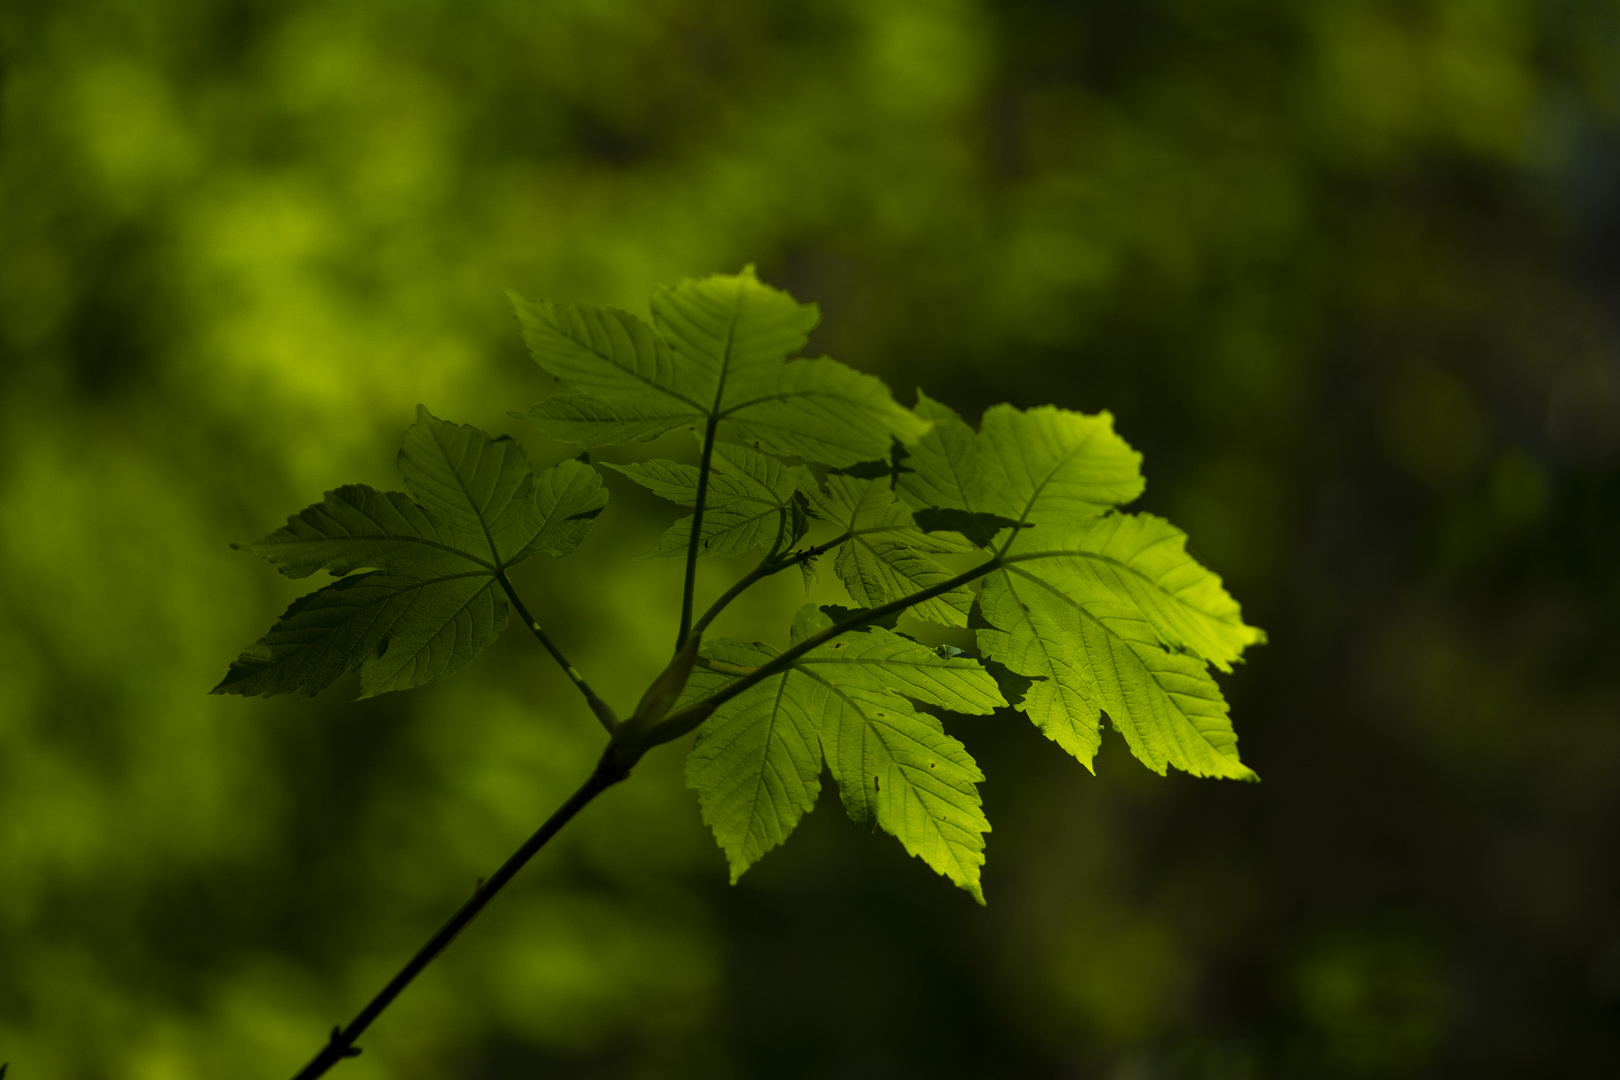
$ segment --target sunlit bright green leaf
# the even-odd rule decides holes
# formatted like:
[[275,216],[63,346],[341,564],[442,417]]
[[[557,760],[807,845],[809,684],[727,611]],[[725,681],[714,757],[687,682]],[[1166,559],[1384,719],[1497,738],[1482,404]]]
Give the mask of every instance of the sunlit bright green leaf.
[[[951,577],[953,573],[930,558],[929,554],[974,552],[974,546],[952,532],[925,533],[917,527],[911,510],[897,499],[887,480],[863,479],[841,475],[828,475],[825,488],[811,499],[812,512],[842,528],[849,539],[839,546],[833,568],[857,604],[872,607],[916,593]],[[929,599],[907,610],[916,617],[949,626],[966,626],[973,594],[964,587]]]
[[984,578],[978,639],[985,655],[1033,681],[1017,705],[1048,735],[1089,767],[1100,742],[1099,719],[1105,711],[1139,758],[1161,774],[1171,765],[1197,775],[1253,777],[1240,762],[1224,699],[1206,668],[1206,661],[1224,670],[1263,634],[1241,622],[1240,611],[1216,577],[1185,553],[1185,535],[1156,516],[1122,514],[1113,508],[1141,493],[1138,457],[1114,432],[1108,415],[1088,416],[1047,407],[1020,412],[1004,405],[988,410],[978,434],[942,405],[922,398],[918,410],[934,427],[911,451],[897,485],[911,504],[976,515],[991,514],[1011,522],[992,541],[1000,565]]
[[1114,431],[1109,413],[1089,415],[1046,406],[1021,411],[1004,404],[987,409],[977,434],[949,409],[919,393],[918,416],[933,422],[933,429],[912,448],[896,487],[912,507],[929,507],[997,515],[1026,526],[1050,521],[1069,525],[1135,499],[1143,491],[1139,456]]
[[[847,812],[859,823],[880,827],[901,841],[906,850],[980,899],[979,869],[983,862],[983,833],[988,831],[975,785],[983,776],[959,742],[945,734],[937,719],[916,709],[913,700],[964,713],[988,713],[1005,703],[989,674],[972,658],[948,655],[878,627],[841,636],[809,652],[787,671],[762,681],[724,705],[701,730],[688,761],[688,784],[697,790],[704,815],[730,860],[734,879],[769,849],[782,842],[818,795],[822,761],[830,768]],[[766,664],[777,652],[767,645],[716,640],[705,648],[706,657],[733,672]],[[831,624],[827,616],[808,605],[795,621],[792,638],[798,643]],[[735,675],[699,670],[688,694],[711,694]]]
[[799,305],[785,293],[762,285],[749,267],[737,275],[718,275],[657,290],[652,305],[656,330],[625,311],[511,298],[532,357],[571,391],[539,402],[527,415],[544,433],[585,447],[649,439],[681,427],[704,428],[713,419],[718,438],[769,452],[838,466],[884,456],[893,438],[913,441],[928,424],[896,404],[881,382],[830,359],[787,359],[803,345],[818,316],[813,305]]
[[1223,588],[1220,579],[1190,557],[1185,550],[1186,534],[1163,519],[1145,514],[1112,513],[1066,530],[1057,525],[1041,526],[1020,533],[1002,561],[1016,572],[1060,595],[1094,597],[1097,605],[1113,604],[1135,612],[1150,622],[1160,642],[1170,649],[1188,651],[1228,672],[1247,646],[1265,639],[1260,630],[1243,624],[1238,605]]

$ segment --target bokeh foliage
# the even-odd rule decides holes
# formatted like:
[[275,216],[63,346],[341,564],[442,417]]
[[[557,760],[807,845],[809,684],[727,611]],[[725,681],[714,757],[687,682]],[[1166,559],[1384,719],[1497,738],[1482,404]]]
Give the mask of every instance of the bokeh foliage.
[[[445,0],[14,0],[0,9],[0,1050],[16,1078],[278,1076],[291,1070],[590,768],[601,734],[531,642],[514,635],[444,685],[352,704],[341,687],[310,703],[206,697],[228,661],[297,589],[230,548],[342,482],[391,483],[392,457],[414,407],[521,436],[542,465],[568,455],[505,418],[541,394],[501,292],[637,307],[654,284],[758,262],[762,278],[823,306],[817,349],[973,413],[997,401],[1109,410],[1147,460],[1146,508],[1182,524],[1273,641],[1226,683],[1257,787],[1159,778],[1109,752],[1095,780],[1007,713],[954,724],[992,778],[985,911],[825,807],[733,889],[670,752],[655,756],[569,831],[374,1031],[348,1077],[957,1076],[1235,1077],[1589,1076],[1620,1056],[1620,629],[1620,13],[1611,0],[1151,0],[1144,2]],[[666,659],[679,585],[663,561],[635,561],[670,517],[618,478],[612,505],[567,573],[528,565],[519,582],[593,679],[627,700]],[[777,638],[803,589],[781,581],[721,630]]]

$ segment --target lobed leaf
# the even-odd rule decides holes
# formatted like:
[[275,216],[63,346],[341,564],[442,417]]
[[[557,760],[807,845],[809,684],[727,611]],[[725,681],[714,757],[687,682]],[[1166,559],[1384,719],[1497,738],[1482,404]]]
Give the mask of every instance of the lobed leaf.
[[[928,555],[972,553],[974,546],[954,533],[926,533],[917,527],[911,510],[897,499],[888,481],[832,474],[826,476],[826,488],[810,497],[811,512],[841,527],[848,538],[838,549],[833,568],[857,604],[870,607],[911,595],[944,581],[954,575]],[[932,598],[908,610],[918,618],[948,626],[966,626],[973,594],[964,586]]]
[[[786,541],[791,534],[788,527],[796,493],[815,489],[812,475],[803,466],[787,466],[767,456],[738,446],[720,444],[715,447],[699,554],[726,558],[756,547],[770,549],[779,535]],[[607,465],[658,495],[684,506],[695,506],[699,472],[695,466],[659,459],[625,466]],[[677,557],[686,555],[692,518],[690,514],[673,523],[648,557]]]
[[1105,412],[1091,416],[1047,406],[1021,411],[1004,404],[987,409],[977,434],[951,410],[919,393],[918,415],[932,424],[931,430],[913,447],[895,487],[912,508],[926,507],[999,517],[1023,525],[1058,522],[1068,524],[1098,515],[1138,497],[1143,489],[1139,456],[1113,431],[1111,415]]
[[575,549],[607,500],[598,473],[579,461],[566,461],[548,470],[544,482],[537,485],[524,448],[508,436],[493,437],[473,426],[441,421],[419,405],[417,422],[407,429],[398,462],[408,488],[426,506],[467,533],[482,535],[484,542],[478,553],[496,568],[511,566],[540,550],[560,557]]
[[[1005,703],[990,676],[971,658],[945,654],[878,627],[841,636],[811,651],[785,672],[764,680],[726,703],[700,730],[687,765],[688,785],[697,790],[704,816],[730,860],[734,880],[767,851],[783,841],[818,796],[821,764],[825,761],[839,787],[841,799],[852,820],[889,831],[911,853],[982,901],[978,871],[983,862],[983,833],[988,832],[975,785],[984,778],[959,742],[945,734],[936,717],[917,711],[912,699],[961,712],[988,713]],[[706,647],[706,658],[733,671],[758,667],[778,654],[770,646],[721,640]],[[807,605],[794,623],[793,641],[801,642],[831,624],[826,615]],[[734,676],[701,670],[694,673],[688,694],[707,697]]]
[[1098,717],[1105,710],[1137,757],[1161,775],[1170,764],[1193,775],[1253,779],[1255,774],[1240,763],[1224,697],[1203,663],[1194,657],[1165,650],[1148,622],[1127,612],[1061,594],[1016,570],[989,575],[981,597],[985,618],[993,628],[978,631],[981,649],[1014,671],[1037,679],[1019,705],[1047,735],[1089,767],[1099,743]]
[[1047,735],[1089,767],[1100,743],[1099,719],[1105,711],[1140,760],[1161,773],[1171,765],[1197,775],[1253,778],[1240,762],[1224,699],[1205,664],[1225,670],[1264,635],[1242,622],[1239,609],[1216,577],[1186,554],[1184,533],[1155,516],[1123,514],[1114,508],[1141,493],[1139,458],[1114,432],[1108,415],[1087,416],[1047,407],[1022,412],[1003,405],[988,410],[978,434],[946,407],[920,396],[918,412],[934,426],[913,448],[895,485],[905,500],[937,522],[956,514],[1010,523],[992,536],[985,529],[974,538],[995,549],[996,567],[983,578],[977,636],[986,658],[1031,681],[1017,704]]
[[[507,437],[494,438],[476,428],[442,421],[420,407],[417,421],[407,431],[398,463],[418,503],[405,494],[352,485],[337,489],[259,543],[240,546],[279,564],[286,575],[300,578],[323,568],[342,579],[294,602],[265,636],[239,656],[214,692],[246,694],[317,693],[346,672],[360,669],[362,696],[411,687],[451,675],[499,633],[507,621],[507,605],[496,584],[506,569],[539,551],[561,557],[576,548],[608,498],[597,472],[581,462],[568,461],[535,475],[521,447]],[[376,572],[352,575],[363,567]]]
[[[895,611],[815,647],[725,702],[697,731],[686,773],[735,879],[787,836],[818,798],[825,765],[852,820],[893,834],[907,851],[982,901],[985,820],[976,762],[925,707],[987,715],[1011,699],[1044,733],[1091,768],[1105,712],[1137,757],[1162,775],[1172,766],[1196,775],[1254,778],[1240,761],[1226,703],[1208,667],[1229,671],[1248,646],[1263,641],[1215,576],[1187,554],[1185,534],[1161,518],[1119,510],[1143,491],[1139,456],[1114,432],[1111,415],[1002,405],[986,410],[978,431],[920,392],[915,410],[900,409],[881,382],[829,359],[794,359],[817,321],[817,310],[760,283],[751,268],[656,290],[649,323],[618,309],[511,299],[532,357],[565,388],[526,414],[548,435],[585,446],[654,438],[683,427],[715,437],[699,552],[715,556],[794,547],[814,515],[840,529],[834,569],[858,606]],[[244,545],[296,579],[324,569],[339,579],[293,602],[266,635],[234,661],[215,693],[314,693],[358,669],[363,697],[452,675],[507,624],[506,569],[539,552],[564,556],[578,546],[608,498],[596,471],[577,460],[535,474],[517,442],[436,418],[420,406],[398,456],[408,493],[343,486],[258,543]],[[978,596],[961,586],[907,608],[921,619],[974,629],[983,660],[895,633],[899,604],[955,576],[930,556],[988,552]],[[713,695],[782,656],[768,644],[710,640],[682,695],[688,704]],[[697,506],[699,468],[660,459],[613,469],[680,506]],[[805,605],[792,624],[791,642],[806,649],[844,610]],[[676,520],[650,555],[686,553],[694,517]],[[668,699],[647,698],[635,716],[656,720]],[[770,454],[828,466],[826,480]],[[666,733],[691,729],[697,710]]]
[[1065,596],[1090,598],[1100,609],[1111,603],[1141,615],[1151,623],[1159,641],[1171,650],[1191,652],[1228,672],[1247,646],[1264,640],[1263,632],[1242,622],[1239,606],[1222,587],[1220,578],[1196,562],[1185,550],[1186,534],[1163,519],[1147,514],[1112,513],[1083,523],[1072,530],[1036,529],[1019,536],[1002,561],[1030,579],[1048,586],[1051,591]]
[[287,524],[258,543],[232,545],[238,549],[255,553],[278,565],[285,576],[299,579],[321,569],[340,576],[364,567],[427,575],[451,567],[467,570],[492,566],[479,552],[483,544],[482,534],[468,534],[451,522],[431,513],[400,492],[381,492],[364,485],[348,485],[327,493],[322,501],[289,518]]
[[421,685],[453,674],[502,631],[507,622],[507,605],[490,573],[475,571],[437,576],[412,576],[380,572],[351,575],[295,601],[265,636],[242,653],[213,692],[266,696],[285,693],[316,694],[348,671],[360,669],[362,697]]
[[814,305],[799,305],[787,294],[760,284],[750,266],[739,275],[717,275],[656,290],[652,302],[655,330],[631,314],[612,308],[529,301],[510,293],[531,357],[571,391],[539,402],[526,416],[550,436],[586,447],[653,438],[678,428],[715,426],[717,437],[768,452],[836,465],[849,465],[884,455],[895,437],[910,442],[926,430],[926,423],[895,403],[883,383],[827,358],[787,361],[802,346],[818,317]]

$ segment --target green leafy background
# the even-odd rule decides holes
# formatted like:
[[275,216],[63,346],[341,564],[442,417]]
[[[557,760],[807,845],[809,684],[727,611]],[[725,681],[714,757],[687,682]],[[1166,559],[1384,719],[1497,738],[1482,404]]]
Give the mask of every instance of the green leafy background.
[[[1600,1075],[1620,1056],[1620,630],[1620,76],[1620,17],[1610,0],[1156,0],[1091,4],[891,0],[810,3],[156,0],[19,0],[0,9],[0,1051],[17,1080],[287,1076],[590,768],[602,733],[532,640],[512,631],[448,681],[358,702],[354,675],[314,700],[207,696],[226,664],[304,589],[228,545],[257,539],[340,483],[397,489],[393,460],[416,407],[521,439],[538,469],[572,455],[506,416],[544,394],[503,293],[646,310],[654,285],[745,265],[824,312],[809,347],[976,416],[995,402],[1112,411],[1150,481],[1138,508],[1177,523],[1271,639],[1223,681],[1257,786],[1151,775],[1107,734],[1095,778],[1008,710],[947,721],[987,774],[986,909],[838,811],[831,782],[789,843],[732,885],[673,751],[657,752],[558,841],[368,1036],[348,1077],[1344,1077]],[[612,502],[568,564],[535,557],[512,572],[534,609],[622,712],[668,657],[678,563],[641,558],[680,512],[614,473]],[[716,625],[724,636],[777,642],[800,604],[848,602],[826,566],[813,585],[779,574]],[[691,455],[678,432],[603,460]],[[707,559],[700,585],[712,597],[738,566]]]

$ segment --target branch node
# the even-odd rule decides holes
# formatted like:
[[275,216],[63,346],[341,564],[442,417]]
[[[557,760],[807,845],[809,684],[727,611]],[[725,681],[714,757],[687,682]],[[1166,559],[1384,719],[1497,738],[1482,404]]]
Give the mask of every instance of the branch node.
[[363,1053],[362,1049],[345,1042],[341,1028],[335,1026],[332,1030],[328,1046],[342,1059],[358,1058]]

